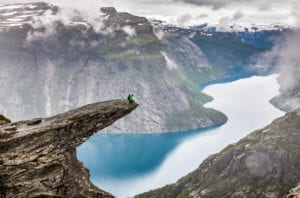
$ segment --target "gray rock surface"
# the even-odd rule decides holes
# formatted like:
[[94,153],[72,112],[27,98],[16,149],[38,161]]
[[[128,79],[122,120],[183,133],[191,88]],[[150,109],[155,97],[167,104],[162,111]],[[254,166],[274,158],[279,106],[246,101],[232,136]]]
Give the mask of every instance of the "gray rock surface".
[[290,190],[288,194],[283,197],[285,198],[300,198],[300,184],[298,184],[298,185]]
[[89,180],[89,172],[76,157],[76,147],[83,143],[91,136],[98,131],[112,124],[117,120],[128,114],[138,106],[136,103],[129,103],[125,100],[113,100],[111,101],[101,102],[87,105],[52,117],[35,119],[0,125],[0,197],[99,197],[112,197],[112,195],[97,188]]
[[[300,182],[300,109],[299,109],[275,120],[269,125],[252,133],[235,144],[228,146],[219,153],[210,156],[194,171],[179,180],[174,184],[168,185],[162,188],[139,195],[136,197],[191,197],[195,198],[204,197],[272,197],[277,198],[285,195]],[[289,193],[296,195],[300,191],[295,188]]]

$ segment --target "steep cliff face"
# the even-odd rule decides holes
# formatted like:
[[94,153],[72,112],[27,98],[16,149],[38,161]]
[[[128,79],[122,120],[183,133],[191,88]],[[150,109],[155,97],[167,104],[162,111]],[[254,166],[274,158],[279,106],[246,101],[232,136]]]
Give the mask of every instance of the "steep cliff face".
[[117,120],[128,114],[138,106],[136,103],[129,103],[125,100],[113,100],[91,104],[48,118],[41,118],[0,125],[0,197],[102,197],[113,197],[108,193],[103,191],[94,186],[89,180],[89,172],[76,157],[76,147],[83,143],[92,135],[98,131],[110,125]]
[[[145,18],[117,12],[114,8],[103,8],[97,17],[92,19],[86,19],[79,13],[65,19],[63,12],[57,7],[44,3],[32,4],[2,5],[0,15],[3,20],[0,26],[0,79],[1,83],[0,98],[0,112],[15,120],[26,119],[30,116],[48,116],[68,110],[74,107],[102,100],[108,100],[114,98],[126,98],[128,94],[134,94],[137,101],[141,102],[141,107],[131,115],[116,123],[109,131],[136,131],[140,132],[155,131],[172,131],[198,128],[223,124],[226,120],[226,116],[220,112],[209,109],[203,108],[202,104],[211,99],[197,90],[198,83],[214,78],[214,73],[200,49],[187,39],[180,37],[173,39],[160,39],[154,35],[152,26]],[[191,109],[194,113],[187,117]],[[190,116],[194,116],[192,122]]]
[[[209,157],[200,165],[198,169],[179,180],[174,184],[166,186],[160,189],[154,190],[136,197],[232,197],[282,197],[300,182],[300,109],[295,111],[275,120],[268,126],[252,133],[235,144],[230,145],[220,152]],[[297,192],[296,188],[289,193]]]

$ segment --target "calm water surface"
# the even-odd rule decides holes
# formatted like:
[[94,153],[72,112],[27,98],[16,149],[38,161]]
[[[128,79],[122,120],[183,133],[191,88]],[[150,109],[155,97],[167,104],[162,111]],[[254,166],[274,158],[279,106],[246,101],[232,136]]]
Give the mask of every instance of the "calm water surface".
[[277,74],[263,77],[253,77],[232,82],[216,84],[205,87],[202,91],[214,97],[213,101],[204,106],[213,108],[223,112],[228,116],[228,122],[220,127],[203,130],[171,133],[155,134],[97,134],[92,137],[77,149],[78,158],[90,169],[91,177],[92,182],[101,188],[113,194],[117,197],[129,197],[136,194],[174,182],[181,177],[185,175],[198,167],[201,162],[209,155],[218,152],[228,145],[237,141],[251,132],[268,124],[274,119],[285,113],[273,107],[269,102],[271,98],[279,94],[279,87],[276,81]]

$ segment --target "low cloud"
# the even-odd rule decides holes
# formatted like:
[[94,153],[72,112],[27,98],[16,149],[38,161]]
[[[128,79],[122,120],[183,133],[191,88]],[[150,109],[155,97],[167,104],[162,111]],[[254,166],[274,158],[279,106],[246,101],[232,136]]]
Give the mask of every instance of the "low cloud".
[[229,17],[222,17],[219,21],[219,22],[216,27],[217,27],[217,30],[220,31],[227,31],[231,20]]
[[195,4],[199,6],[211,6],[213,10],[217,10],[221,8],[226,6],[228,2],[223,0],[182,0],[183,2],[188,3]]
[[242,18],[243,18],[244,14],[240,11],[238,11],[234,13],[232,17],[222,17],[219,21],[219,22],[216,26],[218,31],[230,31],[230,27],[235,24],[236,21]]
[[271,9],[269,5],[267,4],[261,4],[263,5],[259,5],[258,10],[261,11],[269,11]]
[[201,14],[195,17],[198,19],[207,18],[209,15],[205,13]]
[[[264,1],[258,0],[138,0],[134,1],[128,0],[113,0],[109,1],[105,0],[87,0],[83,1],[61,0],[45,0],[46,2],[57,5],[61,7],[71,7],[79,10],[85,13],[89,16],[99,16],[99,7],[114,7],[118,10],[140,16],[162,20],[178,25],[188,26],[193,25],[199,25],[205,23],[215,26],[224,17],[232,18],[232,13],[238,13],[239,10],[243,11],[243,16],[238,15],[234,18],[241,24],[244,24],[249,26],[253,24],[260,25],[267,25],[277,23],[282,23],[294,26],[293,22],[295,17],[291,11],[293,8],[299,4],[299,0],[290,0],[286,1],[278,0],[268,0]],[[29,3],[25,0],[0,0],[0,3],[13,3],[18,2]],[[36,2],[41,0],[32,0],[29,2]],[[188,14],[192,17],[184,16]],[[198,15],[201,13],[206,13],[202,15]]]
[[234,13],[232,19],[232,20],[236,20],[240,19],[245,15],[240,11],[238,11]]
[[267,0],[263,1],[259,0],[173,0],[176,1],[180,1],[200,6],[211,6],[214,10],[218,10],[219,9],[224,8],[227,6],[241,4],[255,5],[260,7],[263,6],[264,6],[264,8],[268,7],[268,8],[273,5],[278,3],[285,4],[296,4],[299,2],[296,0],[290,0],[286,1],[278,0]]
[[280,74],[278,81],[280,85],[280,92],[287,98],[286,105],[291,109],[295,109],[300,107],[300,58],[299,54],[300,48],[300,31],[299,29],[294,32],[290,34],[278,48],[275,48],[274,52],[273,52],[278,61],[277,64],[277,68]]
[[30,24],[32,28],[27,34],[26,44],[29,44],[34,41],[51,39],[58,33],[57,29],[59,25],[70,26],[75,26],[82,25],[86,27],[81,30],[83,35],[86,34],[86,29],[93,29],[94,32],[100,35],[113,37],[115,34],[115,32],[120,30],[124,32],[128,35],[128,39],[136,35],[136,30],[132,27],[127,25],[125,26],[120,26],[119,24],[115,24],[112,26],[106,26],[104,22],[108,16],[102,15],[99,11],[98,15],[90,15],[85,12],[81,12],[75,9],[63,7],[64,8],[60,8],[59,12],[54,15],[51,10],[47,11],[42,15],[34,18]]
[[128,33],[126,34],[130,37],[134,37],[136,34],[136,30],[132,27],[128,25],[124,26],[123,25],[122,30],[126,33]]
[[188,14],[185,14],[181,16],[177,19],[177,24],[182,25],[183,25],[187,22],[193,18],[192,16]]
[[26,42],[30,43],[31,42],[38,40],[45,40],[50,37],[55,35],[57,33],[56,29],[57,31],[55,20],[51,20],[53,19],[46,17],[42,20],[35,20],[31,25],[33,29],[28,32],[27,35]]
[[282,74],[284,77],[281,84],[283,89],[287,89],[287,88],[295,85],[299,83],[300,77],[300,58],[299,54],[300,48],[299,44],[300,42],[300,30],[297,29],[292,32],[287,33],[284,37],[278,38],[276,42],[277,43],[272,49],[272,50],[265,53],[260,57],[253,67],[260,69],[264,71],[268,70],[270,67],[274,67],[274,72]]
[[[273,66],[276,73],[279,73],[278,81],[280,85],[280,92],[285,95],[291,98],[288,105],[293,109],[300,107],[300,58],[299,54],[300,50],[300,28],[292,30],[294,31],[287,33],[284,37],[277,40],[277,45],[274,46],[272,50],[264,54],[258,61],[255,66],[261,68],[267,68]],[[294,11],[296,16],[300,17],[299,9],[296,7]],[[297,21],[298,24],[300,25],[300,21]]]
[[54,16],[51,10],[46,11],[45,13],[40,16],[37,16],[33,18],[30,24],[32,29],[27,33],[27,37],[26,41],[29,43],[33,41],[40,40],[45,40],[50,37],[55,36],[57,33],[57,28],[59,24],[68,25],[74,18],[78,18],[81,14],[79,12],[74,10],[64,9],[60,8],[62,9],[58,12]]
[[155,27],[154,32],[155,36],[160,40],[162,40],[165,35],[164,31],[160,30],[162,29],[156,28]]
[[282,90],[287,90],[296,86],[300,86],[300,58],[299,54],[300,48],[299,42],[300,44],[300,31],[299,29],[291,33],[286,36],[283,41],[276,46],[274,48],[271,52],[268,53],[268,57],[272,58],[273,62],[275,62],[276,66],[276,70],[282,75],[279,78],[280,85]]

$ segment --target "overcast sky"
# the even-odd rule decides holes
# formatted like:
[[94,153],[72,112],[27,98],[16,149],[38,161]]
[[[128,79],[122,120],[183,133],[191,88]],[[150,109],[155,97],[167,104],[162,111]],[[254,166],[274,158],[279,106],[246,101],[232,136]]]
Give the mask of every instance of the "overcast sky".
[[[196,25],[199,24],[208,23],[213,25],[226,26],[237,24],[244,26],[251,26],[252,24],[261,25],[265,25],[279,23],[295,26],[297,13],[300,9],[299,2],[300,0],[83,0],[44,0],[47,2],[58,5],[68,6],[87,11],[92,14],[98,13],[99,7],[110,6],[116,7],[120,11],[125,11],[136,15],[159,19],[182,26]],[[0,0],[0,3],[29,2],[37,1],[35,0]]]

